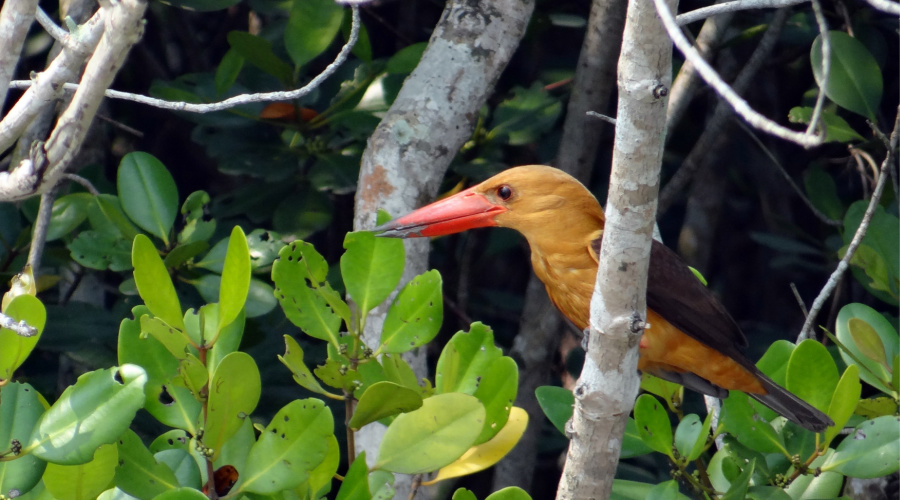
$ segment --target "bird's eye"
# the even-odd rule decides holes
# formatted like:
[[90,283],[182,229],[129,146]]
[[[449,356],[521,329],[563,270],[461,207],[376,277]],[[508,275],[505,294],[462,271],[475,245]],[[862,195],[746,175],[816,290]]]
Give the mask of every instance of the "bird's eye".
[[501,185],[497,190],[497,194],[501,200],[506,201],[510,199],[513,193],[511,188],[507,185]]

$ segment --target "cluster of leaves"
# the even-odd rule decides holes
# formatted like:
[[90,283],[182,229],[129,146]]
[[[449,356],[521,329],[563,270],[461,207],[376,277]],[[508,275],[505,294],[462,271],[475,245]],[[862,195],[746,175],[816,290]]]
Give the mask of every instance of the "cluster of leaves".
[[[235,226],[220,252],[215,301],[185,311],[171,275],[182,266],[191,267],[198,252],[179,260],[170,256],[198,242],[188,236],[202,234],[208,239],[213,231],[199,231],[190,209],[185,209],[186,227],[170,242],[172,198],[137,213],[127,207],[140,195],[127,199],[99,195],[92,203],[91,228],[72,239],[73,254],[81,248],[75,243],[92,235],[121,239],[129,246],[134,286],[143,301],[119,327],[118,366],[85,373],[51,405],[30,384],[10,380],[41,338],[47,316],[29,274],[23,274],[3,300],[3,312],[34,327],[37,335],[25,338],[8,329],[0,330],[0,437],[10,446],[0,457],[0,493],[11,498],[138,498],[142,499],[205,498],[212,493],[233,498],[321,498],[330,491],[342,459],[331,407],[317,398],[295,399],[278,409],[266,425],[253,416],[264,391],[258,361],[240,349],[251,300],[253,260],[247,236]],[[412,279],[393,299],[376,349],[368,348],[361,337],[368,312],[387,299],[400,281],[404,263],[403,243],[364,233],[348,233],[340,268],[349,303],[327,282],[328,262],[308,243],[298,240],[281,248],[271,268],[274,292],[287,318],[311,337],[327,343],[327,358],[311,372],[299,342],[285,334],[285,354],[278,357],[302,387],[327,398],[346,402],[348,433],[377,421],[388,426],[376,463],[369,469],[364,456],[354,457],[351,439],[344,460],[351,464],[337,493],[338,498],[388,498],[393,496],[393,473],[437,473],[431,483],[476,472],[492,466],[515,446],[527,425],[527,414],[512,405],[518,386],[517,365],[495,345],[491,329],[479,323],[455,335],[441,352],[434,384],[418,379],[401,354],[429,343],[441,327],[443,306],[440,275],[434,270]],[[149,155],[135,154],[122,163],[119,179],[142,176],[147,195],[166,196],[155,190],[168,179]],[[145,440],[129,428],[141,408],[169,430]],[[163,242],[165,259],[149,237],[133,228],[131,221]],[[494,499],[528,497],[519,489],[496,492]],[[78,259],[110,265],[117,259],[91,259],[88,251]]]

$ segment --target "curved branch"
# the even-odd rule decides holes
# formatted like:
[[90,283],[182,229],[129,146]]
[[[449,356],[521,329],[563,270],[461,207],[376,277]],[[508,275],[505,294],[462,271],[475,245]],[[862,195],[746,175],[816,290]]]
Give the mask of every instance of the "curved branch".
[[735,1],[725,2],[706,7],[701,8],[679,15],[675,18],[678,25],[683,26],[711,17],[727,13],[731,13],[743,10],[769,8],[782,8],[791,6],[810,1],[811,0],[733,0]]

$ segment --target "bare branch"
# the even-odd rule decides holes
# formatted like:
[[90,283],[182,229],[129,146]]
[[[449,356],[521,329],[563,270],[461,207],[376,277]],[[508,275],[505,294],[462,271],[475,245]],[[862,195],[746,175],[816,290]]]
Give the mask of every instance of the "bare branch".
[[[829,80],[831,69],[831,45],[827,22],[824,16],[819,0],[812,0],[812,6],[817,23],[822,39],[822,45],[821,49],[822,57],[822,83],[819,87],[816,103],[806,132],[808,134],[814,134],[819,127],[820,120],[825,98],[825,88]],[[824,137],[824,130],[822,130],[822,136]]]
[[9,83],[17,65],[28,30],[31,25],[39,0],[6,0],[0,10],[0,108],[2,108],[6,98]]
[[[179,101],[169,101],[136,94],[107,89],[104,95],[109,98],[125,100],[163,109],[203,114],[224,110],[243,105],[261,102],[286,101],[300,98],[315,90],[322,82],[328,78],[346,61],[358,39],[360,28],[360,22],[358,6],[352,5],[352,22],[350,36],[333,62],[303,87],[294,90],[240,95],[215,103],[198,104]],[[17,88],[26,88],[32,86],[30,81],[13,81],[10,85]],[[68,83],[62,86],[67,91],[77,90],[80,85]]]
[[23,337],[34,337],[37,333],[37,329],[34,327],[27,324],[24,320],[17,322],[12,318],[0,312],[0,327],[8,329]]
[[702,57],[681,32],[670,10],[665,4],[663,0],[653,0],[657,11],[671,39],[678,48],[696,67],[702,78],[722,97],[734,108],[735,112],[754,127],[771,135],[808,147],[820,145],[825,138],[821,135],[811,135],[786,128],[763,116],[755,110],[730,87],[726,84],[716,72]]
[[810,338],[816,317],[826,301],[837,285],[841,277],[848,267],[849,263],[863,239],[882,195],[889,176],[888,171],[895,157],[900,139],[900,107],[898,107],[897,114],[887,153],[880,169],[878,181],[871,197],[869,205],[844,255],[811,306],[809,313],[798,337],[797,342]]
[[894,2],[890,0],[865,0],[869,5],[876,9],[889,14],[900,16],[900,3]]
[[[70,34],[70,41],[52,62],[46,70],[34,76],[33,80],[28,82],[28,89],[10,110],[0,123],[0,152],[5,151],[20,137],[27,126],[44,107],[46,103],[58,99],[62,94],[62,83],[77,78],[85,61],[94,51],[103,33],[103,25],[106,9],[100,9],[78,30],[77,34]],[[7,182],[0,173],[0,199],[7,199],[5,195]],[[11,83],[9,87],[22,88]]]
[[810,1],[811,0],[736,0],[728,2],[720,3],[710,6],[697,9],[677,16],[676,23],[680,26],[684,26],[691,23],[711,17],[727,13],[731,13],[743,10],[769,8],[782,8],[791,6]]
[[36,12],[35,19],[44,29],[49,35],[62,45],[65,46],[70,41],[69,33],[64,29],[60,27],[39,7],[38,7]]
[[41,195],[40,203],[38,213],[34,223],[32,236],[27,263],[31,268],[35,276],[38,276],[40,263],[50,223],[53,205],[56,198],[58,187],[54,186]]

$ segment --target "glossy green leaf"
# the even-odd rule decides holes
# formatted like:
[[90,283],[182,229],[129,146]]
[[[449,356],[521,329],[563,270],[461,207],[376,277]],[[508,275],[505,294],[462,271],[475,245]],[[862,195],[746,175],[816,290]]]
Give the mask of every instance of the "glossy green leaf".
[[328,341],[335,346],[338,342],[337,337],[341,319],[331,308],[323,295],[314,288],[322,287],[327,274],[328,267],[324,260],[313,248],[310,244],[300,241],[295,241],[282,249],[272,267],[272,278],[275,285],[275,293],[288,319],[307,334],[315,338]]
[[158,318],[148,315],[144,315],[140,320],[142,337],[151,336],[163,345],[171,355],[178,359],[183,359],[192,351],[189,340],[185,333],[170,326]]
[[372,496],[372,500],[390,500],[396,497],[396,491],[394,487],[394,474],[387,471],[376,470],[371,472],[368,477],[368,486]]
[[63,465],[55,463],[48,464],[43,476],[43,484],[56,500],[78,500],[95,497],[108,488],[114,477],[117,464],[118,454],[117,447],[111,444],[105,444],[97,447],[95,453],[91,452],[92,458],[88,462],[75,465]]
[[535,397],[544,413],[561,434],[566,435],[565,425],[572,417],[575,403],[574,396],[571,391],[562,387],[554,386],[542,386],[535,389]]
[[[851,269],[855,277],[871,293],[880,299],[896,307],[900,293],[900,219],[896,216],[886,212],[883,207],[877,206],[860,247],[867,247],[872,250],[860,252],[851,259]],[[844,228],[843,237],[845,247],[838,252],[842,258],[846,249],[858,228],[868,206],[868,200],[859,200],[851,205],[844,218]]]
[[493,332],[489,327],[479,322],[475,322],[471,326],[469,332],[460,331],[455,334],[444,348],[437,364],[435,379],[435,388],[438,393],[460,392],[473,395],[478,386],[480,381],[487,373],[491,365],[502,357],[502,351],[494,345]]
[[379,449],[378,460],[374,468],[400,473],[413,474],[435,471],[459,458],[474,442],[480,433],[484,424],[485,410],[479,401],[472,396],[460,393],[437,394],[425,400],[422,407],[415,411],[399,415],[385,433]]
[[118,170],[117,185],[120,202],[124,211],[133,222],[143,229],[158,237],[168,246],[168,237],[178,213],[178,194],[176,185],[171,175],[160,161],[148,153],[140,152],[132,152],[123,157]]
[[47,231],[46,240],[47,242],[59,239],[67,235],[77,228],[83,222],[87,219],[88,208],[92,202],[92,196],[87,193],[72,193],[58,198],[53,204],[50,221]]
[[351,465],[337,494],[336,500],[370,500],[371,496],[368,486],[368,469],[365,458],[365,452],[359,454]]
[[309,477],[309,473],[325,459],[328,449],[328,438],[335,432],[331,410],[320,400],[310,398],[303,400],[295,400],[278,411],[249,452],[246,470],[242,472],[243,480],[241,491],[253,492],[260,494],[272,494],[297,487]]
[[410,45],[398,51],[392,56],[388,60],[386,68],[387,73],[392,74],[407,74],[412,72],[417,66],[428,44],[424,42],[414,44]]
[[722,417],[720,421],[727,431],[741,443],[750,448],[765,453],[781,453],[788,454],[783,439],[765,419],[761,418],[750,403],[746,394],[736,391],[731,391],[729,397],[724,400],[722,408]]
[[246,302],[250,284],[251,272],[249,251],[245,235],[239,226],[235,226],[231,233],[228,249],[225,260],[219,294],[219,314],[218,331],[228,325],[238,317]]
[[[837,114],[825,111],[821,116],[822,121],[820,123],[824,125],[825,133],[825,142],[836,142],[847,143],[855,141],[863,141],[866,139],[858,133],[841,117]],[[788,118],[790,122],[794,123],[809,124],[812,118],[813,107],[794,107],[789,111]],[[840,213],[833,218],[840,218]]]
[[883,79],[880,68],[872,55],[860,41],[841,31],[828,31],[832,52],[830,74],[827,82],[824,81],[822,46],[822,35],[818,36],[812,44],[810,55],[813,72],[817,83],[829,98],[840,106],[874,121],[882,95]]
[[5,314],[17,322],[24,321],[30,326],[36,328],[36,334],[30,337],[24,337],[9,329],[4,328],[0,329],[0,379],[5,380],[11,379],[14,373],[27,359],[41,337],[46,321],[47,314],[44,305],[39,299],[32,295],[17,295],[6,307]]
[[227,39],[232,51],[236,52],[244,61],[273,76],[284,84],[289,84],[292,80],[292,69],[289,64],[276,55],[270,42],[265,39],[243,31],[232,31],[227,34]]
[[440,329],[443,319],[442,278],[437,270],[431,270],[410,280],[399,293],[392,304],[385,318],[381,336],[381,351],[391,353],[402,353],[423,345],[431,341],[437,334]]
[[677,450],[680,456],[692,460],[697,458],[691,456],[693,452],[699,443],[705,443],[707,437],[702,433],[704,425],[697,414],[687,414],[679,423],[675,431],[674,438],[675,449]]
[[559,99],[547,93],[539,83],[535,83],[529,88],[517,87],[513,89],[514,96],[500,103],[493,114],[490,135],[513,146],[526,144],[534,142],[543,134],[551,130],[562,111],[562,104]]
[[473,394],[485,406],[485,425],[475,444],[481,444],[493,438],[506,424],[512,407],[515,401],[518,388],[518,366],[511,357],[505,356],[492,363],[486,374],[480,381],[478,387]]
[[[613,482],[610,500],[645,500],[653,498],[652,494],[656,491],[657,485],[621,479],[614,479]],[[679,493],[674,497],[680,500],[686,500],[689,498]],[[664,485],[660,491],[668,489],[667,483],[661,483]]]
[[673,456],[673,436],[668,414],[657,398],[648,394],[642,394],[636,401],[634,409],[634,419],[643,442],[656,451],[671,457]]
[[675,500],[679,499],[678,484],[675,480],[671,480],[655,485],[648,493],[647,498],[650,498],[662,500]]
[[394,415],[415,410],[422,406],[422,398],[416,391],[391,382],[383,381],[371,385],[361,396],[351,419],[348,424],[350,428],[357,430],[369,423]]
[[814,166],[805,171],[804,181],[805,189],[807,196],[814,206],[829,217],[836,220],[842,219],[845,211],[844,205],[838,194],[836,182],[833,177],[818,166]]
[[850,477],[865,478],[872,478],[884,476],[897,471],[900,466],[900,449],[897,445],[900,440],[900,419],[895,416],[883,416],[872,420],[868,420],[857,426],[855,430],[840,443],[833,454],[822,466],[822,471],[833,471]]
[[[39,395],[35,389],[28,384],[24,383],[13,382],[0,387],[0,443],[7,445],[15,439],[24,444],[31,434],[35,423],[44,411]],[[41,479],[46,463],[32,455],[19,456],[16,460],[0,462],[0,494],[12,499],[12,491],[25,492],[30,491]]]
[[[524,490],[518,487],[511,486],[509,487],[503,488],[493,493],[486,497],[486,500],[531,500],[531,496]],[[676,492],[677,490],[677,484],[676,486]]]
[[873,419],[877,417],[888,415],[893,415],[898,413],[898,405],[896,401],[889,397],[878,397],[874,398],[866,398],[858,400],[854,413],[868,419]]
[[825,411],[831,403],[832,395],[839,381],[839,376],[836,365],[825,347],[818,341],[811,339],[807,339],[797,345],[792,353],[788,363],[785,384],[786,389],[818,409]]
[[67,245],[73,260],[90,269],[100,270],[125,271],[132,268],[131,258],[132,250],[132,241],[123,237],[96,231],[82,231]]
[[743,500],[746,498],[749,484],[755,468],[756,462],[751,462],[747,464],[742,464],[741,473],[738,477],[733,480],[729,488],[722,497],[722,500]]
[[[836,498],[840,495],[842,486],[845,478],[839,474],[825,471],[818,474],[802,475],[796,478],[784,491],[792,498]],[[818,456],[809,466],[814,470],[822,465],[835,451],[830,449],[825,451],[825,456]]]
[[[851,320],[860,321],[875,331],[885,352],[885,359],[892,359],[900,353],[900,339],[895,328],[885,317],[867,305],[856,303],[851,303],[842,307],[838,314],[836,322],[836,337],[842,344],[841,356],[848,365],[858,365],[860,377],[863,381],[888,394],[896,391],[889,386],[892,375],[884,364],[873,360],[867,357],[856,344],[851,329]],[[853,322],[859,327],[860,323]]]
[[[326,456],[322,462],[310,472],[306,484],[306,491],[310,492],[312,498],[321,498],[331,491],[332,479],[337,472],[340,464],[340,447],[334,434],[327,437],[328,449]],[[302,485],[300,491],[304,491]]]
[[888,362],[884,345],[874,328],[865,321],[859,318],[850,318],[848,321],[848,329],[854,344],[864,357],[883,365],[889,369]]
[[830,404],[827,410],[828,417],[831,417],[835,424],[827,429],[823,438],[823,442],[827,445],[840,433],[844,426],[855,411],[860,398],[862,387],[859,378],[858,371],[858,367],[854,365],[849,365],[842,375],[833,394]]
[[173,471],[179,485],[198,488],[204,483],[205,476],[201,474],[201,466],[205,472],[205,464],[198,465],[204,460],[195,449],[193,455],[184,449],[179,449],[173,448],[159,451],[154,454],[154,459],[161,464],[165,465]]
[[151,453],[132,430],[127,430],[117,442],[119,464],[115,471],[115,483],[118,488],[127,493],[142,500],[151,499],[157,495],[179,486],[176,477],[168,466],[158,463]]
[[154,500],[208,500],[208,497],[196,488],[186,487],[182,487],[177,489],[168,491],[154,498]]
[[361,315],[365,315],[389,296],[399,282],[403,272],[405,252],[402,240],[390,238],[377,238],[372,232],[349,232],[344,239],[345,252],[340,261],[341,272],[349,295],[354,301]]
[[210,383],[206,427],[203,438],[203,443],[213,450],[213,460],[217,458],[222,445],[238,430],[243,422],[255,409],[261,395],[261,382],[259,370],[253,358],[246,353],[238,351],[225,356],[217,367]]
[[180,360],[178,369],[180,377],[173,380],[173,384],[182,385],[189,390],[196,399],[202,400],[202,390],[209,381],[209,372],[202,362],[192,354],[188,354],[184,359]]
[[648,373],[642,373],[641,378],[641,390],[661,397],[666,403],[670,411],[675,412],[682,404],[684,392],[684,387],[679,384],[661,379]]
[[152,313],[166,323],[179,330],[184,331],[184,326],[181,305],[170,277],[157,250],[148,237],[139,234],[134,241],[132,249],[132,262],[134,266],[134,276],[136,285],[140,294],[146,305]]
[[303,66],[325,51],[331,44],[340,30],[344,14],[342,6],[330,0],[302,0],[293,2],[285,32],[284,41],[288,53],[296,66]]
[[189,260],[206,251],[210,247],[207,241],[195,241],[193,243],[181,244],[172,249],[166,256],[164,260],[164,265],[168,268],[177,268],[181,266]]
[[[196,421],[201,409],[200,404],[186,388],[173,386],[168,382],[177,374],[178,363],[165,346],[153,337],[142,338],[140,322],[135,319],[124,319],[120,326],[118,340],[118,359],[120,364],[130,363],[143,367],[148,379],[145,388],[146,398],[144,402],[144,408],[159,421],[168,426],[196,432]],[[134,307],[133,314],[137,317],[142,317],[150,312],[145,306]]]
[[295,381],[301,386],[315,393],[332,395],[325,390],[311,372],[304,362],[304,353],[301,347],[294,338],[288,335],[284,335],[285,345],[285,352],[284,356],[279,355],[278,358],[291,372]]
[[224,94],[235,82],[243,67],[245,60],[243,56],[237,51],[233,49],[229,49],[225,54],[217,67],[215,78],[215,87],[218,95]]
[[[245,419],[238,431],[225,442],[217,459],[214,463],[214,468],[217,469],[225,465],[231,465],[239,472],[238,482],[232,486],[232,491],[236,491],[242,488],[247,478],[245,473],[248,466],[248,452],[254,445],[257,441],[256,429],[251,419]],[[205,464],[201,457],[201,467],[205,467]],[[263,429],[262,423],[259,423],[259,431]]]
[[[211,371],[215,371],[222,359],[229,354],[238,350],[240,346],[243,336],[246,319],[245,314],[240,314],[234,321],[220,331],[218,339],[212,349],[208,352],[207,365]],[[206,314],[212,314],[212,310],[217,310],[217,304],[207,304],[200,309]],[[213,323],[218,325],[218,320]],[[210,309],[209,313],[205,312]]]
[[144,403],[144,389],[147,379],[146,372],[138,366],[126,364],[119,367],[89,372],[79,377],[75,384],[68,387],[46,413],[38,421],[25,447],[29,451],[41,459],[64,465],[84,464],[91,460],[96,449],[101,445],[114,442],[130,425],[136,412]]
[[115,236],[121,236],[130,243],[139,232],[124,212],[117,196],[102,193],[93,197],[93,204],[88,207],[88,218],[93,228],[100,232],[111,234]]
[[452,500],[477,500],[477,497],[471,491],[464,488],[459,488],[453,493]]

